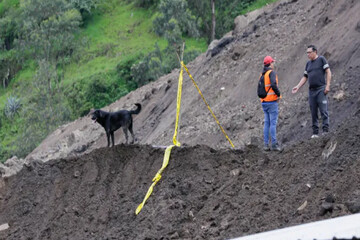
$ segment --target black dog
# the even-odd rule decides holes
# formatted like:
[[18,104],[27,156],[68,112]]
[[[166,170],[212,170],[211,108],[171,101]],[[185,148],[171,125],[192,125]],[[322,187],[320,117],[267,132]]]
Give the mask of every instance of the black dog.
[[112,142],[112,146],[114,146],[114,132],[121,127],[122,127],[125,135],[126,141],[127,144],[128,142],[128,135],[127,130],[129,130],[132,136],[132,142],[130,143],[134,143],[135,139],[132,127],[133,125],[132,114],[138,114],[141,110],[141,104],[137,103],[136,102],[137,109],[135,110],[130,111],[126,110],[122,110],[115,112],[107,112],[100,110],[95,110],[92,114],[92,115],[91,119],[103,126],[106,132],[108,144],[108,148],[110,145],[110,135]]

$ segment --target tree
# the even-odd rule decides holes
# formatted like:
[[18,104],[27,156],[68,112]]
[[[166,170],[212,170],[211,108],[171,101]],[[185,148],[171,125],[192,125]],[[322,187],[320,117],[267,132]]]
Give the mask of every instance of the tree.
[[[189,7],[192,11],[195,16],[197,16],[196,21],[197,25],[198,25],[202,35],[207,37],[209,42],[215,38],[220,38],[225,34],[233,29],[234,25],[234,20],[238,15],[242,14],[245,9],[256,0],[226,0],[216,1],[216,5],[214,0],[206,0],[201,1],[195,0],[187,0]],[[213,19],[216,19],[215,26],[213,24]],[[215,37],[214,36],[214,31],[215,29]],[[215,12],[215,14],[212,13]]]
[[[156,6],[159,2],[159,0],[132,0],[133,2],[135,2],[135,5],[139,7],[146,8],[153,7],[151,6]],[[128,2],[132,2],[131,1],[131,0],[129,0],[128,1]]]
[[17,28],[15,19],[16,17],[16,12],[9,10],[4,17],[0,18],[0,78],[2,83],[2,87],[5,88],[7,87],[11,79],[21,67],[17,63],[15,50],[13,49],[14,41],[16,36]]
[[155,32],[157,35],[166,37],[170,44],[177,43],[181,43],[181,38],[183,34],[193,37],[199,37],[200,35],[196,24],[196,20],[189,9],[186,0],[161,0],[159,6],[159,10],[160,14],[155,19],[153,23]]
[[71,4],[63,0],[24,0],[21,5],[21,14],[19,22],[19,37],[16,42],[20,53],[23,55],[32,55],[35,59],[49,61],[53,63],[60,61],[63,57],[71,55],[76,46],[76,43],[74,33],[78,30],[82,20],[81,16],[78,10],[74,9]]
[[92,9],[97,7],[97,6],[100,1],[101,0],[68,0],[71,5],[75,8],[80,11],[80,13],[86,12],[91,13],[91,11]]
[[17,150],[14,154],[20,157],[24,157],[30,152],[52,131],[60,125],[70,120],[71,113],[67,104],[66,99],[61,89],[60,83],[61,78],[57,73],[55,66],[44,60],[38,62],[39,67],[33,80],[31,88],[27,87],[28,91],[31,91],[30,98],[25,105],[25,102],[22,107],[21,116],[23,118],[24,122],[23,128],[21,132],[23,133],[16,141]]
[[215,14],[215,0],[211,0],[212,17],[212,27],[211,36],[211,40],[212,42],[215,38],[216,21]]

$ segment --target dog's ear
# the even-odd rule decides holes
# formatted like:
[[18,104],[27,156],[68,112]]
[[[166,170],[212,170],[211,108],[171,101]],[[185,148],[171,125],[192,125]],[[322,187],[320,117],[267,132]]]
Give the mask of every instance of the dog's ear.
[[99,110],[98,113],[99,111],[99,117],[102,118],[104,117],[104,113],[103,112]]

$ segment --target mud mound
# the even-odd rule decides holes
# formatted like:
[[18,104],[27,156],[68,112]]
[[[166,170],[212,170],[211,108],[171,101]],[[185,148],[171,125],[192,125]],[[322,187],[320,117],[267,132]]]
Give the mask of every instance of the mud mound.
[[[0,232],[0,239],[224,239],[292,225],[354,213],[360,211],[360,192],[358,188],[360,184],[359,138],[360,134],[359,118],[355,116],[336,132],[315,140],[303,141],[287,149],[282,153],[264,153],[256,146],[250,145],[242,150],[216,150],[206,146],[198,146],[173,149],[169,165],[141,213],[135,217],[135,209],[142,200],[155,174],[162,164],[164,150],[145,145],[118,145],[110,149],[101,148],[79,158],[70,158],[50,161],[45,163],[35,161],[25,167],[16,175],[2,179],[0,193],[0,224],[9,223],[10,229]],[[297,210],[306,200],[308,205],[302,210]]]
[[[8,223],[9,229],[0,232],[0,239],[225,239],[322,219],[360,212],[360,163],[359,159],[360,115],[359,81],[360,69],[360,24],[358,16],[360,1],[342,0],[290,0],[278,2],[268,7],[257,16],[251,15],[248,25],[239,26],[216,46],[216,54],[201,55],[188,66],[212,108],[238,150],[227,150],[228,144],[188,78],[184,82],[179,140],[188,146],[173,149],[169,165],[141,213],[135,217],[135,209],[143,199],[157,170],[161,167],[164,150],[145,144],[170,145],[175,119],[178,70],[121,98],[104,110],[131,109],[136,101],[143,105],[143,111],[135,117],[134,128],[140,145],[118,145],[110,149],[100,148],[107,145],[103,129],[85,117],[61,127],[52,134],[26,159],[27,163],[18,174],[0,179],[0,225]],[[331,127],[331,133],[318,139],[308,140],[311,130],[306,86],[299,95],[290,95],[290,89],[300,80],[306,61],[305,47],[311,43],[317,45],[323,55],[328,58],[333,73],[332,90],[329,94]],[[263,114],[255,91],[262,58],[269,54],[275,57],[283,99],[280,104],[278,135],[285,148],[282,153],[263,153],[259,147],[261,143]],[[117,145],[125,140],[120,130],[115,137]]]

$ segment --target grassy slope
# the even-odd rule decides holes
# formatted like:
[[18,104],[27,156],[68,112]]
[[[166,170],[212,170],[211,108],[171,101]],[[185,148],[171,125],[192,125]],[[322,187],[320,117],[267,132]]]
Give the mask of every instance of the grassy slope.
[[[140,8],[136,8],[131,4],[126,4],[122,1],[114,0],[108,0],[97,9],[93,13],[79,33],[78,37],[87,39],[87,46],[77,59],[73,59],[63,70],[64,74],[64,78],[63,83],[65,86],[79,80],[86,80],[91,76],[97,74],[101,74],[105,75],[104,79],[114,77],[114,71],[119,62],[124,61],[135,56],[144,55],[154,49],[155,43],[158,43],[161,49],[165,48],[167,43],[164,39],[160,38],[152,32],[153,12]],[[26,82],[30,84],[33,77],[34,77],[36,68],[32,62],[20,71],[10,83],[7,89],[0,88],[0,109],[4,108],[7,97],[12,95],[21,98],[26,98],[26,94],[21,91],[19,87],[20,83]],[[10,150],[12,143],[16,139],[18,132],[18,127],[22,119],[16,118],[11,121],[2,121],[0,136],[0,146]],[[186,39],[187,45],[189,49],[196,49],[201,51],[205,51],[207,47],[206,40]],[[10,6],[17,6],[18,0],[0,0],[0,12],[5,11]],[[118,87],[126,87],[125,82]],[[3,161],[7,159],[0,159]]]
[[[151,31],[153,18],[152,12],[142,9],[133,7],[131,4],[118,4],[112,3],[104,7],[105,14],[99,14],[95,13],[91,19],[87,22],[87,26],[80,35],[80,37],[87,37],[90,43],[86,53],[80,62],[69,64],[65,70],[65,81],[66,83],[86,78],[94,74],[101,72],[105,73],[114,70],[117,64],[121,61],[125,60],[134,56],[143,55],[153,50],[156,41],[161,49],[165,48],[167,43],[164,39],[158,37]],[[196,40],[194,39],[188,39],[187,44],[201,51],[205,51],[207,47],[205,39]]]
[[[108,74],[112,77],[116,67],[120,62],[135,56],[144,55],[154,49],[155,43],[158,43],[161,49],[165,48],[167,43],[152,32],[152,22],[154,18],[153,12],[144,9],[136,8],[131,4],[127,4],[121,0],[106,0],[99,8],[95,10],[79,33],[78,37],[81,38],[85,37],[88,41],[87,47],[78,58],[73,60],[64,68],[64,79],[63,83],[67,85],[80,80],[86,80],[91,76],[95,74]],[[6,102],[6,98],[12,95],[22,98],[26,95],[19,90],[19,82],[26,82],[30,83],[35,73],[36,68],[32,62],[26,67],[20,71],[12,81],[7,89],[0,88],[0,109],[3,109]],[[12,143],[16,138],[17,129],[22,119],[16,118],[12,121],[2,121],[0,136],[0,148],[5,147],[10,151]],[[186,39],[187,49],[191,50],[196,49],[204,52],[207,48],[206,39]],[[10,7],[18,7],[19,0],[0,0],[0,15]],[[251,11],[276,0],[258,0],[243,13]],[[119,86],[126,87],[124,83]],[[0,159],[3,161],[7,159]]]

